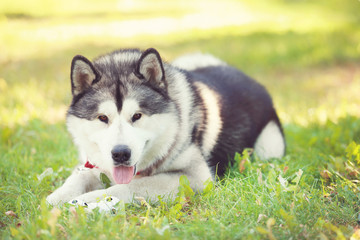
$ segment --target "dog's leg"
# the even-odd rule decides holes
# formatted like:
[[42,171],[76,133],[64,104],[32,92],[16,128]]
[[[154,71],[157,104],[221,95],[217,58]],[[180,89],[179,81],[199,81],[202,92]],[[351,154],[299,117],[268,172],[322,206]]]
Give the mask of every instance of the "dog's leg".
[[127,203],[132,201],[134,197],[138,197],[149,198],[152,200],[156,200],[158,195],[167,195],[171,198],[176,195],[179,184],[179,179],[181,174],[164,174],[160,174],[148,177],[143,177],[138,179],[134,179],[131,183],[127,184],[118,184],[106,189],[103,189],[90,192],[84,194],[75,198],[77,200],[81,202],[91,203],[100,201],[106,196],[113,196]]
[[[118,184],[106,189],[89,192],[75,198],[77,200],[88,203],[96,202],[103,199],[106,196],[113,196],[125,202],[131,202],[134,197],[142,197],[156,202],[158,195],[167,195],[171,199],[175,197],[179,186],[179,179],[181,175],[187,176],[191,188],[196,191],[202,191],[204,182],[210,178],[211,180],[211,173],[203,157],[192,147],[170,165],[180,170],[171,169],[171,171],[162,173],[147,177],[135,178],[128,184]],[[183,164],[187,164],[184,167]]]
[[61,187],[56,190],[46,198],[47,202],[52,205],[58,205],[69,201],[87,192],[102,188],[103,187],[99,178],[99,171],[96,169],[90,169],[82,170],[76,169],[72,174],[72,175],[67,178],[65,182]]

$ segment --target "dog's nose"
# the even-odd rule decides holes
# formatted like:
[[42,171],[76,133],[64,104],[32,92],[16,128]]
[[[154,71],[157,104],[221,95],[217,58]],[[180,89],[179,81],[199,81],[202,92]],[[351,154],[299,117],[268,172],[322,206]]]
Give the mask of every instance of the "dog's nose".
[[112,150],[111,152],[113,160],[114,160],[115,164],[122,164],[129,160],[131,156],[131,150],[127,147],[129,146],[123,145],[116,145]]

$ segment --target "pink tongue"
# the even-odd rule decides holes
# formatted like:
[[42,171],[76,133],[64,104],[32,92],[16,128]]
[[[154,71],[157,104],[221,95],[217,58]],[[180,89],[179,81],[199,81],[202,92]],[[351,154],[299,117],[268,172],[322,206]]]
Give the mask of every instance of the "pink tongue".
[[113,175],[114,179],[117,184],[127,184],[131,181],[134,174],[134,166],[128,167],[124,166],[120,166],[118,167],[114,167],[113,171]]

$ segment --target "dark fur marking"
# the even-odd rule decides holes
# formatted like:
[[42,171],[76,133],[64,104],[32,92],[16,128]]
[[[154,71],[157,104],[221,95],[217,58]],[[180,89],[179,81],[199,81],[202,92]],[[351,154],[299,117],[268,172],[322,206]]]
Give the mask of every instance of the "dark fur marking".
[[100,89],[103,88],[111,89],[111,93],[114,99],[118,112],[122,111],[122,107],[125,93],[126,90],[124,84],[121,80],[121,78],[126,78],[126,71],[121,71],[130,67],[124,65],[126,64],[115,61],[113,53],[112,55],[103,58],[99,57],[94,63],[95,65],[103,74],[106,79],[103,86],[99,86]]
[[222,130],[217,140],[217,143],[213,149],[208,164],[214,171],[217,169],[217,175],[222,176],[229,164],[233,159],[235,152],[241,152],[246,148],[250,148],[254,147],[255,142],[262,130],[270,120],[274,120],[280,127],[280,123],[278,119],[270,97],[264,87],[236,69],[226,66],[219,66],[215,67],[209,67],[197,69],[191,72],[191,78],[201,82],[205,84],[209,87],[218,92],[221,97],[220,101],[221,117],[223,124]]
[[165,113],[169,111],[172,104],[173,104],[168,95],[164,95],[160,92],[156,91],[156,89],[151,88],[151,87],[144,84],[140,84],[142,85],[137,86],[137,91],[138,95],[136,97],[139,103],[139,105],[141,109],[145,114],[149,115],[161,113]]
[[169,97],[166,90],[165,92],[163,89],[156,87],[155,87],[151,84],[147,82],[145,82],[141,84],[143,84],[143,85],[148,87],[158,93],[163,96],[165,100],[169,100]]
[[90,89],[89,90],[78,95],[74,96],[72,103],[69,109],[67,114],[69,115],[73,115],[79,118],[88,119],[86,120],[91,120],[97,117],[97,114],[99,102],[94,96],[96,93],[94,90]]
[[[200,94],[199,90],[191,83],[190,85],[193,93],[193,109],[195,109],[194,113],[195,112],[199,112],[201,121],[200,122],[196,122],[194,127],[193,128],[191,139],[193,143],[195,143],[197,146],[202,147],[203,143],[203,136],[207,128],[206,129],[207,123],[207,110],[205,106],[204,101]],[[187,78],[190,82],[189,78]],[[195,118],[197,118],[196,115]]]
[[115,101],[117,108],[118,112],[120,112],[122,108],[123,102],[123,97],[121,93],[120,92],[120,82],[119,79],[116,83],[115,96]]

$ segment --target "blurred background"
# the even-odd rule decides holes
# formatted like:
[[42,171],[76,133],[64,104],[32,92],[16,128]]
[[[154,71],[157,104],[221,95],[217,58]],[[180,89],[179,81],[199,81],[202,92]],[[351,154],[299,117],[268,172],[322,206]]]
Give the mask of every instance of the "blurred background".
[[305,126],[313,122],[321,124],[348,116],[360,116],[360,2],[356,0],[265,0],[208,0],[204,1],[190,0],[61,0],[12,0],[0,2],[0,128],[3,140],[7,138],[14,128],[31,123],[34,119],[46,124],[63,123],[67,107],[71,99],[69,74],[71,60],[74,55],[81,54],[91,59],[97,56],[119,48],[135,47],[142,49],[153,47],[158,49],[165,60],[170,61],[181,54],[193,52],[204,52],[213,54],[254,77],[268,88],[272,95],[282,121],[286,124]]

